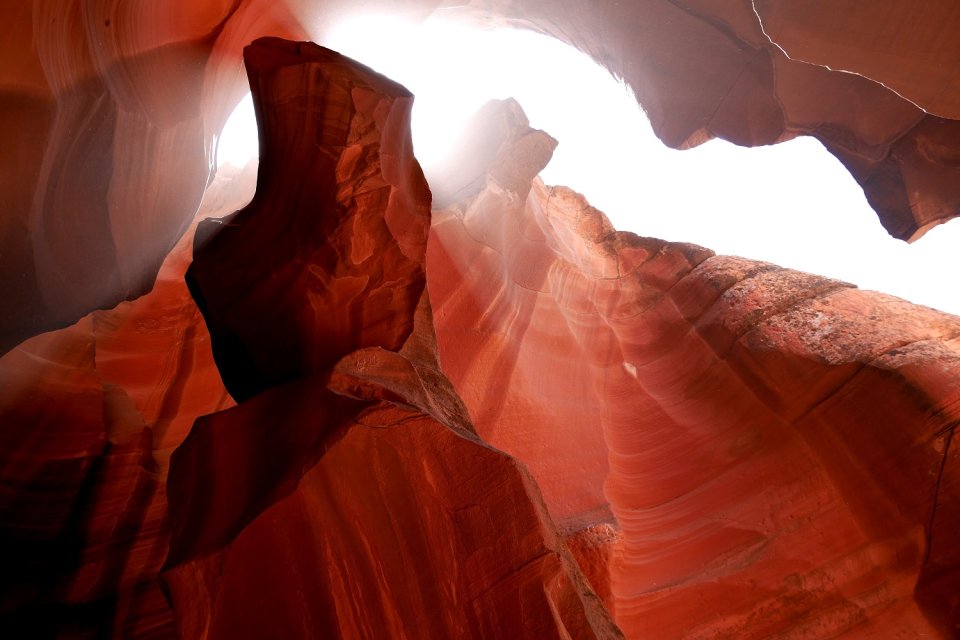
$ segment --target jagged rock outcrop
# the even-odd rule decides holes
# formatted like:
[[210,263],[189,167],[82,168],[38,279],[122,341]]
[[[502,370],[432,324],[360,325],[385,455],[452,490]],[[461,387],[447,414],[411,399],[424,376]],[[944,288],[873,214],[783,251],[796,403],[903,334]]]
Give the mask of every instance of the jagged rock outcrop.
[[[261,40],[248,64],[262,125],[263,159],[256,199],[242,212],[211,178],[211,141],[244,87],[240,47],[261,34],[317,38],[354,3],[257,0],[192,4],[37,0],[0,6],[0,204],[0,351],[0,459],[0,623],[5,633],[68,637],[272,636],[423,637],[952,637],[960,635],[959,456],[952,437],[960,417],[960,320],[819,277],[616,231],[571,189],[544,186],[536,177],[556,142],[530,127],[515,102],[489,105],[461,146],[461,162],[430,178],[435,208],[409,146],[407,90],[347,59],[313,45]],[[813,134],[847,165],[892,235],[911,239],[956,214],[958,196],[953,27],[960,16],[948,3],[886,0],[867,14],[850,4],[772,0],[720,4],[661,0],[586,5],[570,1],[515,0],[461,5],[456,15],[549,32],[593,56],[632,86],[665,143],[686,148],[716,135],[749,146]],[[190,256],[191,222],[204,194],[203,223],[188,282],[204,317],[181,280]],[[439,2],[366,3],[423,18]]]
[[[245,58],[264,134],[257,196],[199,248],[187,277],[211,328],[218,365],[241,402],[236,408],[200,419],[174,456],[168,486],[173,534],[167,574],[179,631],[185,637],[452,637],[614,638],[620,635],[563,544],[524,466],[478,439],[460,402],[438,367],[423,267],[429,223],[430,192],[412,152],[409,124],[412,96],[402,87],[330,51],[312,44],[261,38],[247,48]],[[248,259],[255,249],[262,250],[255,264]]]

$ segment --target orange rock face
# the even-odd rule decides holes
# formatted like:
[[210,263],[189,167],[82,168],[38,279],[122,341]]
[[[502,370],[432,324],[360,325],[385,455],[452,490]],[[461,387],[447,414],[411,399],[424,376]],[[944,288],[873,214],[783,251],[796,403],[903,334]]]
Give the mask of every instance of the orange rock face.
[[[531,128],[516,102],[493,102],[481,111],[455,162],[426,181],[411,151],[409,91],[369,69],[317,45],[265,37],[246,48],[246,66],[261,128],[261,164],[253,202],[241,209],[246,176],[212,175],[212,140],[244,87],[240,49],[259,36],[318,37],[354,3],[310,0],[156,3],[39,0],[0,7],[0,292],[0,593],[2,634],[34,637],[951,638],[960,636],[960,463],[953,435],[960,418],[960,319],[837,282],[703,249],[620,233],[575,192],[537,179],[557,141]],[[891,234],[908,240],[957,214],[955,10],[947,1],[886,0],[874,6],[785,0],[601,3],[513,0],[462,7],[458,15],[547,31],[587,52],[630,84],[665,144],[687,148],[715,136],[751,146],[813,134],[849,168]],[[422,18],[441,4],[426,0],[382,4]]]
[[[200,419],[173,459],[168,487],[173,536],[166,574],[179,631],[185,637],[287,636],[372,637],[463,637],[612,638],[621,635],[567,550],[524,466],[478,438],[460,401],[439,369],[423,268],[429,223],[430,192],[413,156],[409,132],[411,96],[401,87],[317,45],[262,39],[247,47],[246,60],[265,140],[257,196],[198,251],[188,277],[219,346],[214,349],[221,369],[245,400],[234,409]],[[276,252],[253,265],[233,262],[272,236]]]
[[[718,257],[697,247],[669,244],[614,232],[603,216],[571,191],[529,182],[540,166],[526,166],[526,190],[496,174],[507,163],[498,158],[482,178],[458,182],[482,185],[435,215],[428,260],[428,285],[433,301],[442,363],[485,438],[529,464],[554,518],[576,530],[609,504],[620,530],[594,543],[609,580],[616,620],[628,637],[881,637],[945,636],[956,622],[956,565],[937,531],[956,516],[943,485],[957,413],[960,319],[822,278],[737,258]],[[501,137],[503,154],[520,155],[534,135],[511,103],[487,106],[515,126]],[[583,563],[596,575],[597,553]]]

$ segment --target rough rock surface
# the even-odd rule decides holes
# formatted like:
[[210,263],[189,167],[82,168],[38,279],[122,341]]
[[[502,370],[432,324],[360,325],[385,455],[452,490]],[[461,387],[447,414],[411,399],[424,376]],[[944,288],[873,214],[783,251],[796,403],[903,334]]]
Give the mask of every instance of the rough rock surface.
[[[461,637],[843,638],[960,637],[960,463],[953,435],[960,418],[960,320],[829,280],[683,245],[618,233],[576,193],[535,179],[556,143],[529,126],[515,102],[490,104],[462,146],[462,163],[431,179],[435,210],[411,150],[407,128],[411,97],[403,88],[320,47],[266,40],[248,62],[265,144],[256,200],[241,212],[211,179],[211,141],[246,85],[239,63],[242,45],[262,34],[317,38],[355,3],[258,0],[159,3],[36,0],[0,5],[0,292],[0,509],[0,629],[43,637],[236,637],[240,636]],[[628,3],[510,0],[460,4],[455,15],[545,31],[586,51],[632,86],[664,143],[687,148],[716,135],[747,146],[812,134],[846,164],[893,236],[911,238],[955,215],[959,201],[955,27],[960,15],[947,1],[884,0],[866,11],[852,2],[650,0]],[[204,318],[181,280],[190,256],[190,224],[204,194],[203,214],[221,218],[202,225],[189,281]],[[373,3],[422,19],[441,3]]]

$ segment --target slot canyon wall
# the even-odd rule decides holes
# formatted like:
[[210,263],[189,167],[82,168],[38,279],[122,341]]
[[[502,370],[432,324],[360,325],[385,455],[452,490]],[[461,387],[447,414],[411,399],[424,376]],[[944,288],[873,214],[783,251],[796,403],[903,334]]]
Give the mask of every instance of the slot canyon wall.
[[[418,20],[436,14],[545,32],[591,55],[631,86],[664,144],[685,149],[717,136],[748,147],[813,135],[848,168],[891,235],[908,241],[955,216],[960,198],[960,12],[951,2],[776,0],[586,2],[534,0],[456,3],[233,0],[151,3],[118,0],[24,0],[0,6],[0,292],[0,623],[4,637],[123,638],[949,638],[960,637],[960,463],[953,435],[960,416],[960,319],[836,281],[618,231],[575,191],[538,180],[557,142],[531,127],[516,101],[494,101],[478,113],[455,162],[427,181],[416,160],[408,126],[414,97],[399,84],[315,44],[350,12],[390,10]],[[260,171],[216,170],[214,139],[250,81],[261,130]]]

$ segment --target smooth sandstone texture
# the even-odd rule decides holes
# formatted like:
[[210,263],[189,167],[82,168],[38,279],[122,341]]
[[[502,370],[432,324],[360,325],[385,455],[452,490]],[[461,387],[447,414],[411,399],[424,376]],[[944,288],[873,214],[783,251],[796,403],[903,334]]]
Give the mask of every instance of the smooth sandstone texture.
[[[70,328],[38,336],[18,346],[0,359],[0,462],[0,623],[8,637],[170,637],[174,630],[172,614],[157,577],[166,556],[170,536],[166,492],[169,455],[185,439],[196,417],[234,404],[220,381],[210,350],[209,334],[182,278],[191,258],[190,238],[185,236],[166,260],[151,294],[112,310],[93,313]],[[219,181],[210,187],[202,212],[220,216],[240,204]]]
[[[516,461],[418,411],[381,403],[355,415],[356,422],[304,475],[291,493],[262,512],[223,550],[178,565],[166,574],[181,634],[185,637],[235,638],[244,637],[445,638],[449,637],[620,638],[596,597],[587,588],[536,499],[534,485]],[[253,400],[237,408],[248,412],[250,423],[235,415],[221,414],[233,435],[216,441],[217,450],[264,428],[265,417]],[[289,384],[262,395],[295,394],[284,398],[283,404],[298,403],[315,412],[323,387]],[[282,426],[301,429],[312,424],[300,417]],[[234,471],[250,470],[230,459]]]
[[[592,556],[579,554],[590,576],[608,571],[616,620],[628,637],[949,637],[957,632],[957,556],[946,530],[957,518],[951,438],[960,412],[960,319],[834,281],[739,258],[720,257],[698,247],[665,243],[612,231],[604,216],[569,189],[546,187],[533,177],[550,155],[549,137],[530,129],[515,102],[490,103],[478,119],[475,140],[513,157],[513,164],[496,156],[479,176],[469,161],[454,185],[470,184],[448,208],[436,212],[426,263],[442,362],[484,438],[528,463],[556,520],[572,529],[603,522],[602,507],[609,505],[620,528],[596,539]],[[464,146],[465,158],[485,156]]]
[[[41,0],[0,6],[0,284],[4,297],[0,369],[0,623],[5,633],[68,637],[272,636],[455,637],[820,638],[960,636],[959,457],[953,438],[960,411],[959,320],[829,280],[683,245],[619,234],[573,191],[536,180],[556,141],[528,126],[518,104],[493,104],[480,115],[459,164],[429,179],[435,211],[409,146],[407,91],[354,63],[310,44],[263,41],[252,69],[264,145],[257,200],[235,217],[237,182],[211,181],[211,141],[245,87],[240,48],[258,35],[317,36],[356,3],[272,1],[152,3]],[[813,134],[847,165],[891,234],[907,239],[956,214],[957,187],[950,4],[889,1],[865,15],[855,3],[656,1],[598,4],[518,0],[460,6],[458,16],[544,30],[587,51],[631,85],[665,143],[686,148],[716,135],[748,146]],[[181,282],[197,205],[205,218],[190,282],[211,333]],[[422,19],[437,2],[410,2],[382,4]],[[21,341],[48,328],[70,328]]]

